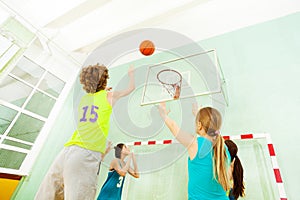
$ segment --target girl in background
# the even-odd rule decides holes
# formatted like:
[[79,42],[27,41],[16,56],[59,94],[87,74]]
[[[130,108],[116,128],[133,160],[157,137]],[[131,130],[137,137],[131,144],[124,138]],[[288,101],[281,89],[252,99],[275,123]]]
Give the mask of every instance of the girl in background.
[[228,148],[231,158],[230,171],[229,175],[231,180],[233,181],[233,186],[230,190],[229,195],[229,199],[232,200],[237,200],[240,196],[243,197],[244,195],[244,191],[245,189],[243,179],[243,168],[239,158],[237,155],[238,149],[237,145],[231,140],[226,140],[225,143]]
[[[106,180],[102,187],[99,195],[97,199],[98,200],[121,200],[122,194],[123,185],[127,172],[131,175],[136,178],[139,178],[139,174],[138,170],[135,156],[130,150],[127,146],[122,143],[121,143],[114,147],[115,151],[115,159],[113,159],[110,165],[108,175]],[[133,164],[133,168],[131,168],[131,161]],[[127,157],[128,157],[126,161],[123,160]]]

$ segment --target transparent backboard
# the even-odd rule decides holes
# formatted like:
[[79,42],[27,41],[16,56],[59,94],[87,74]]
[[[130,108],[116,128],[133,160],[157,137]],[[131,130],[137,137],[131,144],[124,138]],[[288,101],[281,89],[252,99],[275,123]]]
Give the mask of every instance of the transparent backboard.
[[[223,90],[222,90],[224,79],[217,57],[215,49],[203,52],[197,53],[183,57],[178,57],[174,56],[173,59],[168,60],[154,65],[149,65],[146,76],[142,96],[141,105],[155,104],[160,102],[174,100],[173,96],[167,90],[165,86],[159,81],[157,76],[161,71],[166,70],[174,70],[180,73],[182,77],[182,80],[179,99],[201,96],[206,95],[213,95],[218,93],[222,94],[224,101],[227,101]],[[170,73],[169,79],[172,80],[172,74]]]

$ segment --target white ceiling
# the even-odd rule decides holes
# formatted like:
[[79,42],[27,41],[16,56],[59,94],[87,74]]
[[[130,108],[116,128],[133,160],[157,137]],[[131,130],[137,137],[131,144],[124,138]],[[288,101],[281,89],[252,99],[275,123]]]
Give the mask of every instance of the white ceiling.
[[283,16],[300,11],[300,0],[208,0],[62,0],[0,0],[0,7],[23,18],[51,40],[67,51],[88,54],[100,44],[109,38],[123,32],[140,28],[160,28],[173,30],[185,35],[197,41],[244,27]]

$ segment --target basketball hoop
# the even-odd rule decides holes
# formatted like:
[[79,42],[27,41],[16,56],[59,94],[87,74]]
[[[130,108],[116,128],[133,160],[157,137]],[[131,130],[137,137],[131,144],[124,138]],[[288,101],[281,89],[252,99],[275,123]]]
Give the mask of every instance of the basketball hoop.
[[163,86],[171,96],[174,99],[178,99],[180,95],[181,86],[182,80],[182,75],[178,72],[174,70],[170,69],[163,69],[165,70],[161,70],[157,75],[157,78],[158,80]]

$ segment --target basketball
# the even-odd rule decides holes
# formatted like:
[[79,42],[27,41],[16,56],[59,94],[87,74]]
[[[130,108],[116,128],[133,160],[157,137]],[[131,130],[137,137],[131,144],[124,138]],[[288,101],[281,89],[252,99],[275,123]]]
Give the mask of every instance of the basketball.
[[140,52],[144,55],[147,56],[149,56],[153,54],[155,50],[155,47],[153,42],[149,40],[145,40],[142,42],[141,43],[139,47]]

